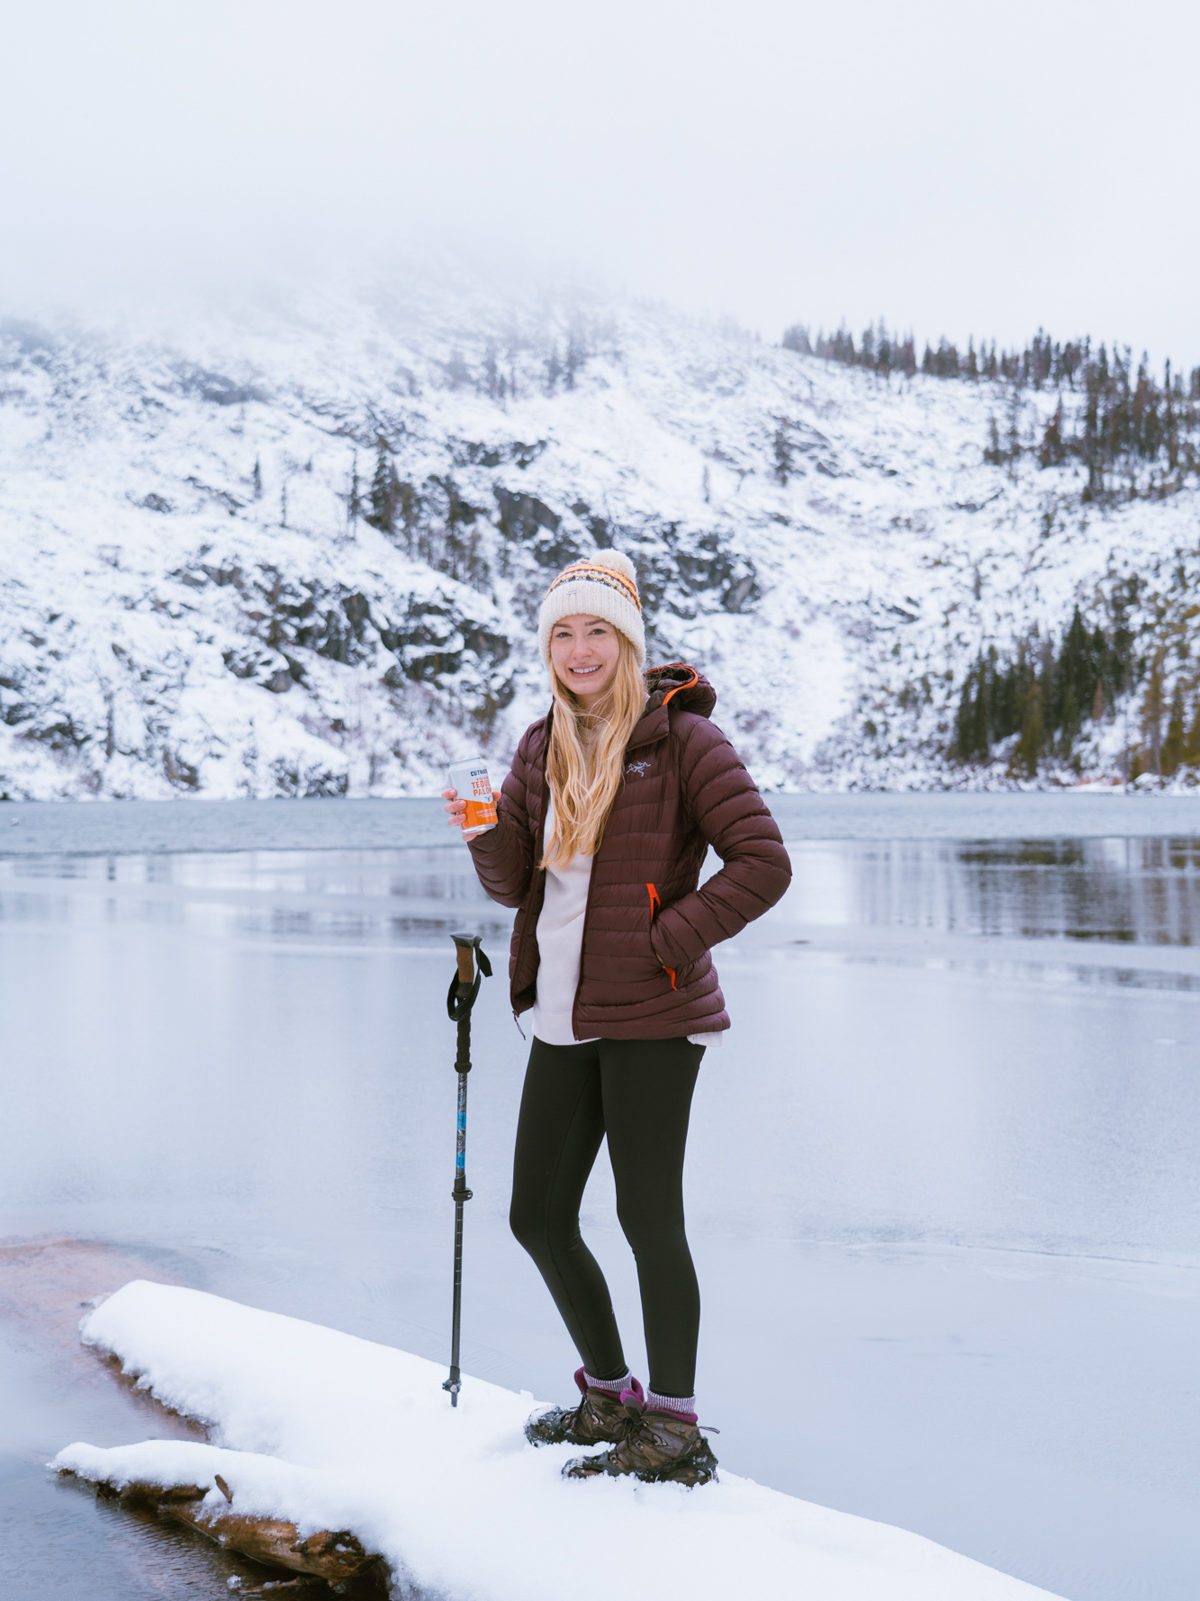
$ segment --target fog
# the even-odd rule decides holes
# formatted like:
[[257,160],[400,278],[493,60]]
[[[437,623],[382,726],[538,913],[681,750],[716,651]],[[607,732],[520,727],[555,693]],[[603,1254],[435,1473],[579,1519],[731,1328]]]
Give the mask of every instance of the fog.
[[1194,63],[1200,50],[1200,14],[1184,0],[1150,0],[1132,12],[1107,0],[1017,0],[1003,8],[946,0],[853,0],[820,9],[768,0],[683,5],[619,0],[584,10],[538,0],[413,5],[351,0],[335,9],[311,0],[54,0],[8,12],[0,115],[1,309],[18,313],[52,297],[84,303],[164,284],[234,286],[264,273],[306,274],[456,250],[512,271],[588,278],[736,318],[774,338],[789,321],[858,327],[878,316],[922,336],[1025,338],[1041,323],[1062,338],[1085,330],[1190,366],[1200,361],[1200,309],[1191,287],[1200,231],[1195,196]]

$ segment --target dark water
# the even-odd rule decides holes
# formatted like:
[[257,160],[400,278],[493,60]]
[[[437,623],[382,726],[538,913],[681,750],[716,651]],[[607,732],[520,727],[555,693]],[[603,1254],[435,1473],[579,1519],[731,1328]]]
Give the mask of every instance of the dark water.
[[[445,824],[440,801],[432,797],[401,800],[210,801],[179,799],[166,802],[31,802],[0,805],[0,856],[51,853],[116,854],[232,850],[421,847],[444,839]],[[789,840],[876,839],[1037,840],[1133,837],[1188,837],[1200,833],[1200,796],[1064,792],[1053,793],[776,795],[767,797]]]
[[[1138,796],[792,798],[779,806],[796,876],[786,901],[717,955],[735,1029],[704,1063],[689,1150],[689,1227],[706,1300],[700,1389],[729,1467],[804,1497],[905,1526],[1078,1601],[1191,1601],[1200,1559],[1193,1504],[1200,1406],[1192,1376],[1200,1324],[1199,844],[1190,831],[1193,802]],[[111,1444],[161,1429],[73,1343],[79,1301],[148,1270],[443,1359],[446,1338],[454,1083],[444,999],[454,927],[481,931],[501,972],[510,914],[484,900],[435,803],[266,803],[0,808],[23,842],[0,861],[0,1021],[5,1109],[0,1128],[0,1240],[91,1240],[88,1252],[61,1247],[54,1295],[34,1291],[28,1263],[0,1257],[0,1406],[6,1419],[0,1529],[13,1596],[226,1595],[227,1562],[53,1482],[39,1464],[73,1438]],[[470,1108],[465,1370],[553,1398],[573,1362],[505,1225],[508,1165],[524,1052],[497,977],[480,997]],[[636,1329],[636,1286],[612,1216],[611,1181],[597,1172],[585,1220],[629,1329]],[[781,1428],[776,1387],[760,1376],[786,1374],[792,1412]]]

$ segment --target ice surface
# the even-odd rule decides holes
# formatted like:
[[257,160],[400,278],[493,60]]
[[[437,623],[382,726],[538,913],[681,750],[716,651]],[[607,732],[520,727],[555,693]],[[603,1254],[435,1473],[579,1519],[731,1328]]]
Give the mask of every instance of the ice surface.
[[[120,1357],[124,1367],[166,1404],[212,1422],[220,1447],[153,1441],[102,1450],[78,1442],[60,1452],[55,1465],[96,1481],[206,1484],[219,1472],[233,1493],[233,1511],[295,1520],[302,1532],[348,1528],[416,1588],[476,1601],[611,1601],[616,1570],[628,1595],[686,1594],[698,1601],[725,1601],[732,1595],[822,1596],[827,1601],[1009,1601],[1050,1595],[906,1532],[799,1501],[726,1472],[716,1484],[695,1490],[622,1481],[564,1481],[559,1470],[573,1447],[532,1449],[521,1435],[532,1397],[467,1377],[455,1412],[441,1386],[443,1370],[407,1353],[188,1289],[134,1280],[83,1321],[84,1340]],[[225,1499],[213,1484],[213,1508]]]
[[[686,1181],[689,1230],[704,1299],[698,1389],[725,1466],[803,1499],[909,1529],[1077,1601],[1192,1601],[1200,1538],[1192,1512],[1200,1418],[1192,1376],[1200,1325],[1200,1174],[1196,1162],[1200,843],[1193,837],[1067,839],[1092,812],[1129,828],[1120,796],[796,797],[806,821],[788,823],[797,880],[785,902],[716,956],[735,1025],[724,1057],[704,1063],[694,1108]],[[454,1127],[453,1033],[442,1004],[453,956],[448,931],[490,917],[487,949],[502,960],[509,914],[484,902],[460,846],[424,847],[420,807],[262,802],[288,849],[165,855],[27,856],[0,862],[0,980],[5,1108],[0,1124],[0,1224],[9,1237],[81,1237],[148,1247],[185,1283],[444,1360],[448,1340]],[[476,1013],[469,1121],[463,1366],[483,1380],[560,1399],[577,1360],[506,1220],[513,1128],[525,1052],[497,978],[485,984]],[[642,1359],[636,1282],[602,1158],[585,1201],[584,1231],[606,1270],[635,1370]],[[36,807],[45,852],[53,814],[83,843],[92,817],[120,812],[124,837],[196,849],[191,819],[205,807]],[[75,1433],[101,1444],[139,1437],[54,1413],[39,1423],[40,1461]],[[774,1390],[746,1373],[788,1374],[795,1404],[782,1430]],[[1009,838],[946,840],[965,814]],[[0,1544],[25,1537],[10,1503],[0,1506]],[[801,841],[802,830],[834,825],[859,839]],[[1130,796],[1133,817],[1188,803]]]

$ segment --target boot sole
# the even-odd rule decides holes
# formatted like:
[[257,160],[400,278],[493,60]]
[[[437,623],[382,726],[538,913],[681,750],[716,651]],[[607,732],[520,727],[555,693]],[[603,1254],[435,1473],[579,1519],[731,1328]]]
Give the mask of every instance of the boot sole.
[[605,1475],[612,1477],[631,1477],[645,1483],[674,1482],[690,1488],[710,1482],[718,1482],[717,1464],[710,1449],[679,1461],[665,1464],[661,1468],[638,1471],[610,1470],[605,1460],[606,1453],[600,1453],[595,1457],[579,1459],[565,1464],[562,1476],[583,1479]]

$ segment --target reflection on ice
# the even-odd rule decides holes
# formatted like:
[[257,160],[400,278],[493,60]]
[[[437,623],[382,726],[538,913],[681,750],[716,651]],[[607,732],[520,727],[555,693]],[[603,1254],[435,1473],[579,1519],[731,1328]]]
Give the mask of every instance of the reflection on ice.
[[[797,943],[796,925],[921,932],[960,937],[1182,947],[1200,946],[1200,840],[1131,838],[980,843],[937,840],[856,840],[791,843],[796,880],[784,903],[750,933],[750,943]],[[186,921],[210,931],[287,941],[402,943],[425,939],[460,922],[466,912],[493,938],[511,926],[511,915],[484,898],[461,845],[422,849],[217,853],[116,857],[34,857],[0,860],[0,920],[62,920],[68,903],[113,921]],[[1134,974],[1098,957],[1095,965],[1124,983]],[[914,942],[907,958],[921,959],[922,947]],[[987,959],[980,948],[969,959]]]
[[937,841],[884,841],[805,844],[793,850],[799,880],[792,901],[803,900],[806,886],[815,904],[810,920],[933,929],[968,934],[1030,938],[1103,939],[1141,943],[1195,944],[1200,936],[1200,841],[1160,839],[968,843]]

